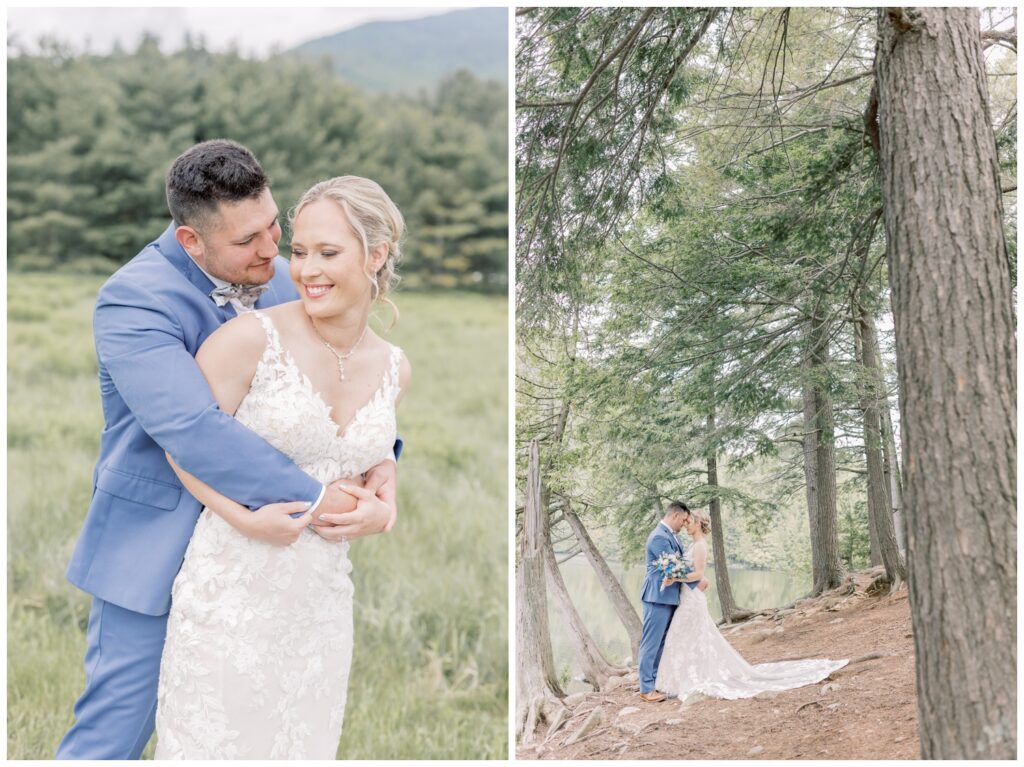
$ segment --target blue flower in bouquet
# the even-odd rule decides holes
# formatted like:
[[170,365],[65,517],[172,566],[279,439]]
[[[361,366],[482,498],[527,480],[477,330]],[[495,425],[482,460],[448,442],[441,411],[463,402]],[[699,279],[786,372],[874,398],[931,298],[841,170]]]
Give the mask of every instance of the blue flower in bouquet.
[[[654,562],[655,565],[663,575],[663,579],[672,579],[683,580],[693,572],[693,567],[689,560],[686,556],[682,556],[674,552],[661,554]],[[663,583],[660,590],[664,591],[665,587]]]

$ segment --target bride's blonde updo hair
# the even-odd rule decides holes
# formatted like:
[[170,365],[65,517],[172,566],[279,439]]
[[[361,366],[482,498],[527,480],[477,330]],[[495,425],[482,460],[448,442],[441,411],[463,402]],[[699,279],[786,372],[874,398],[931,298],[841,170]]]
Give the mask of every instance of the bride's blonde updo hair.
[[703,509],[696,509],[691,511],[691,516],[700,523],[701,532],[706,535],[710,533],[711,529],[710,517],[707,511]]
[[[330,199],[339,205],[356,235],[362,242],[364,251],[364,270],[373,290],[373,300],[388,303],[393,313],[392,327],[398,319],[398,309],[388,296],[398,282],[397,265],[401,258],[401,239],[405,232],[405,224],[401,212],[379,184],[369,179],[356,176],[339,176],[318,183],[308,190],[289,213],[289,225],[293,230],[295,218],[307,206],[325,199]],[[387,258],[375,274],[369,271],[370,252],[382,243],[388,246]]]

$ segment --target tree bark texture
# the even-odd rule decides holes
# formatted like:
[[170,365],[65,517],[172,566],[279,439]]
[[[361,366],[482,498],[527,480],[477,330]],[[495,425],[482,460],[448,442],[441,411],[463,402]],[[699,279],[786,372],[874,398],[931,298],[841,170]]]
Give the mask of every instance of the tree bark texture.
[[802,368],[803,424],[803,460],[809,528],[809,536],[812,552],[812,572],[819,557],[816,547],[817,487],[816,444],[815,413],[816,409],[814,388],[812,384],[810,342],[810,324],[806,323],[804,334],[804,348]]
[[[731,588],[724,539],[724,529],[722,524],[721,501],[716,495],[711,501],[709,511],[711,525],[712,543],[715,566],[716,587],[723,620],[728,623],[744,613],[749,615],[749,611],[741,611],[737,606]],[[713,446],[707,453],[707,485],[712,488],[718,488],[717,461],[717,451]],[[716,429],[716,417],[714,406],[707,417],[708,437],[712,436]]]
[[886,398],[881,412],[882,416],[883,440],[883,457],[889,491],[889,498],[893,514],[895,530],[900,551],[906,555],[906,523],[903,511],[902,489],[903,485],[889,402]]
[[516,695],[517,737],[524,743],[530,743],[539,723],[560,707],[563,694],[556,676],[549,633],[544,554],[548,535],[547,522],[547,511],[542,504],[539,451],[538,442],[530,442],[523,530],[521,538],[516,581]]
[[863,416],[864,444],[867,474],[869,521],[881,560],[892,588],[896,590],[906,578],[905,566],[897,541],[883,466],[880,402],[885,392],[880,359],[873,327],[869,329],[870,313],[860,302],[854,301],[856,334],[859,338],[860,361],[866,374],[866,386],[862,387],[863,393],[861,401]]
[[[872,478],[871,467],[867,466],[866,480],[867,485],[868,524],[870,548],[870,565],[874,567],[882,564],[882,560],[877,529],[873,521],[879,512],[877,508],[877,496],[873,495],[871,485]],[[863,352],[862,329],[857,319],[853,320],[855,347],[855,358],[863,366]],[[849,568],[853,568],[852,556],[847,556],[846,561]],[[888,493],[886,493],[886,502],[884,508],[888,514]],[[867,434],[865,430],[865,450],[867,450]],[[862,414],[864,411],[864,397],[862,397]],[[862,381],[861,386],[867,385],[867,381]]]
[[614,610],[625,628],[630,641],[632,656],[635,661],[638,657],[638,651],[642,628],[639,616],[619,582],[591,538],[584,525],[576,513],[567,505],[564,516],[572,529],[582,550],[595,573],[602,588],[612,604]]
[[834,417],[831,396],[829,392],[829,347],[828,328],[818,309],[809,320],[810,368],[813,408],[810,433],[813,439],[816,499],[812,544],[812,595],[818,595],[841,584],[844,573],[839,552],[834,443]]
[[1015,331],[995,143],[991,124],[977,8],[901,8],[879,10],[876,56],[882,184],[899,373],[910,594],[917,660],[919,728],[924,759],[1011,759],[1016,757],[1016,364]]

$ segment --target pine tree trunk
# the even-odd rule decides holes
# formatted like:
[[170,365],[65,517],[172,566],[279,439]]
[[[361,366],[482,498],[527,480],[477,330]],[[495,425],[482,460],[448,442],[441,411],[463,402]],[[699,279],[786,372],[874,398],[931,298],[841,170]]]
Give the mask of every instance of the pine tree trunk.
[[863,416],[864,444],[867,472],[869,523],[891,586],[895,590],[907,577],[904,562],[900,554],[893,523],[883,466],[881,429],[879,401],[885,390],[881,372],[879,355],[875,339],[868,326],[870,316],[867,309],[858,301],[854,300],[853,305],[856,315],[855,328],[860,341],[858,345],[861,357],[860,361],[866,374],[868,385],[864,386],[861,401]]
[[[871,521],[877,514],[889,511],[887,506],[881,511],[875,507],[876,499],[871,493],[868,487],[867,501],[868,505],[869,558],[869,563],[873,568],[882,564],[882,560],[877,527]],[[853,562],[851,557],[848,566],[851,570],[854,567]]]
[[562,706],[560,698],[564,696],[555,673],[548,622],[544,551],[548,537],[546,508],[542,508],[539,451],[538,443],[535,439],[530,445],[523,529],[520,545],[516,582],[516,672],[517,736],[523,744],[530,743],[539,724]]
[[555,604],[564,620],[570,642],[580,666],[584,679],[596,690],[605,690],[610,676],[626,673],[628,669],[615,667],[603,656],[576,610],[555,557],[553,549],[549,540],[544,547],[544,556],[547,573]]
[[[889,514],[889,493],[886,491],[886,504],[880,508],[878,504],[878,496],[871,493],[871,467],[867,465],[867,533],[870,544],[870,561],[872,568],[882,564],[882,550],[879,544],[879,528],[870,520],[882,513]],[[864,365],[864,354],[863,329],[855,318],[853,324],[853,343],[854,353],[859,364]],[[866,459],[867,443],[867,432],[864,431],[864,450]],[[853,556],[846,559],[848,567],[853,568]],[[866,381],[861,381],[861,387],[871,385]],[[863,400],[860,407],[863,414]],[[883,474],[885,471],[885,465],[883,461]],[[853,302],[856,304],[856,295]]]
[[579,517],[567,503],[564,514],[593,570],[596,574],[599,582],[612,604],[614,610],[625,628],[630,641],[632,658],[637,659],[642,626],[636,611],[618,580],[597,548]]
[[889,491],[889,497],[899,549],[906,557],[906,527],[905,516],[903,512],[902,487],[902,477],[898,458],[899,454],[896,448],[894,430],[888,400],[886,399],[882,412],[883,444],[883,454]]
[[[744,615],[750,615],[749,611],[739,609],[732,594],[724,541],[720,500],[716,495],[711,501],[709,510],[711,526],[713,552],[715,565],[716,588],[723,620],[728,623]],[[708,487],[718,489],[717,460],[717,450],[713,448],[708,451],[707,459]],[[707,417],[707,426],[709,439],[716,429],[716,415],[713,407]]]
[[817,549],[817,534],[816,530],[817,502],[816,431],[814,420],[816,408],[814,387],[812,381],[810,330],[810,323],[805,326],[802,370],[803,382],[802,390],[803,400],[803,460],[809,529],[809,538],[812,556],[812,572],[821,557]]
[[881,170],[899,373],[910,595],[917,663],[919,729],[924,759],[1013,759],[1016,755],[1016,364],[1015,329],[995,143],[987,107],[987,87],[979,30],[979,11],[973,8],[880,8],[876,60]]
[[843,576],[843,569],[839,551],[834,444],[834,419],[831,397],[828,390],[828,327],[816,311],[810,321],[810,369],[813,394],[813,416],[810,430],[813,437],[815,470],[816,504],[814,519],[812,546],[812,572],[813,576],[812,595],[818,595],[841,584]]

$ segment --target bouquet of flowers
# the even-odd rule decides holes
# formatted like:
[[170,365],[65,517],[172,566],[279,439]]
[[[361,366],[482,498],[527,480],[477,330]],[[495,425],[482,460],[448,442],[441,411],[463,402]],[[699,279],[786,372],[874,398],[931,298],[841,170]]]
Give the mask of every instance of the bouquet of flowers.
[[[674,579],[683,580],[687,576],[693,572],[692,565],[685,556],[681,556],[674,552],[668,552],[659,556],[654,563],[662,574],[664,579]],[[660,590],[664,592],[665,586],[663,582]]]

